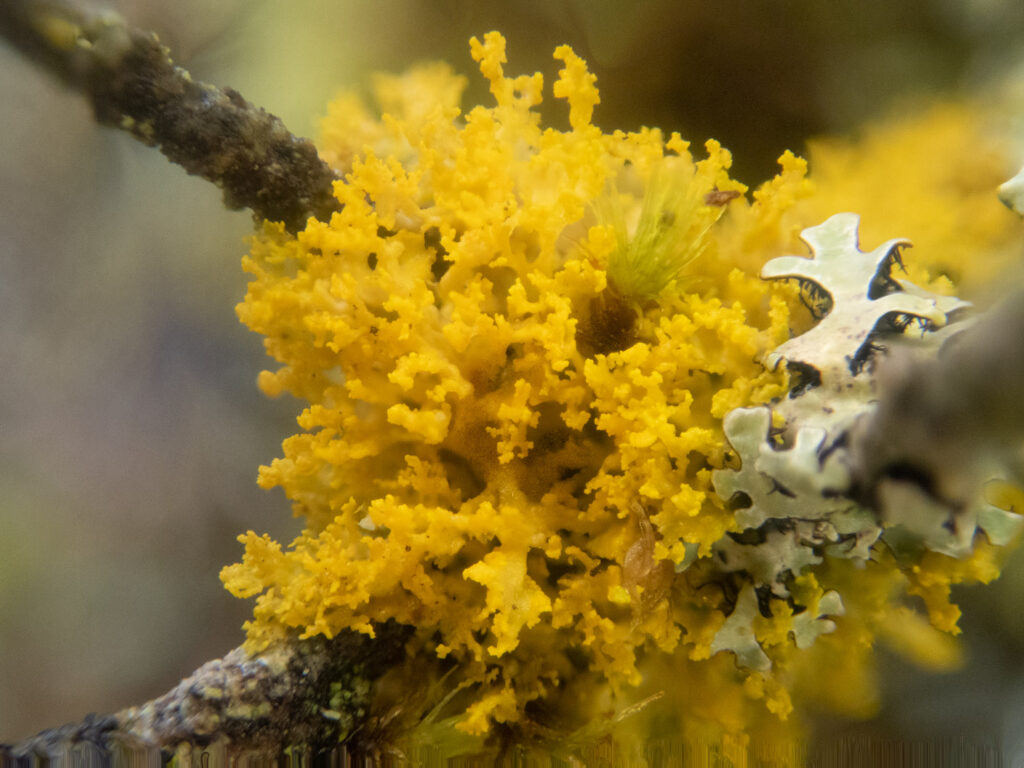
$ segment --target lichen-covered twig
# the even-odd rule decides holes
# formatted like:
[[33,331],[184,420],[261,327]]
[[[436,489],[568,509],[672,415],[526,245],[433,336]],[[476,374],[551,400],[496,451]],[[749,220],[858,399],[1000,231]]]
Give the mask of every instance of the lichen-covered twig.
[[[1024,438],[1024,404],[1021,399],[1021,382],[1024,378],[1024,293],[1017,292],[948,342],[939,358],[915,356],[912,350],[897,349],[879,366],[878,379],[881,396],[872,416],[854,425],[850,439],[850,462],[855,495],[871,505],[877,502],[878,485],[886,476],[902,475],[904,479],[914,479],[933,499],[960,508],[980,484],[990,479],[993,470],[1014,472],[1021,480]],[[999,188],[999,198],[1010,208],[1024,217],[1024,169]]]
[[361,746],[360,728],[369,718],[374,681],[384,672],[401,661],[409,628],[391,622],[377,627],[375,639],[349,631],[329,640],[322,637],[279,645],[254,656],[240,648],[207,663],[162,696],[140,706],[129,708],[110,716],[89,716],[80,722],[48,730],[17,745],[0,746],[0,760],[33,756],[51,759],[85,745],[104,754],[119,746],[173,752],[180,744],[202,747],[218,741],[233,750],[274,755],[288,747],[301,747],[315,751],[350,745],[358,752]]
[[954,505],[963,505],[980,484],[991,478],[993,469],[1020,470],[1020,449],[1024,442],[1024,402],[1020,399],[1024,371],[1024,295],[1016,293],[949,341],[938,358],[919,359],[910,350],[895,350],[878,368],[880,400],[871,416],[855,426],[851,434],[850,459],[856,493],[870,503],[881,479],[887,476],[913,480],[937,500]]
[[283,222],[292,233],[303,228],[308,217],[326,219],[341,207],[331,191],[335,174],[319,157],[311,141],[293,136],[278,118],[247,102],[237,91],[194,81],[187,71],[175,65],[155,34],[134,29],[115,16],[86,13],[64,5],[28,0],[0,1],[0,35],[20,51],[90,98],[98,122],[125,130],[148,145],[157,146],[173,162],[221,187],[228,208],[249,207],[259,218]]

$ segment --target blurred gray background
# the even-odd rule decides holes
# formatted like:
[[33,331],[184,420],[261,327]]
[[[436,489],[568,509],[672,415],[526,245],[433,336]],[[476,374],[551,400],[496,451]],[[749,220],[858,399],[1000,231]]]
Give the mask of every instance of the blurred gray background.
[[[278,455],[280,440],[292,432],[298,403],[262,399],[253,383],[264,362],[260,340],[237,324],[233,308],[245,291],[239,264],[251,218],[222,208],[219,191],[118,132],[94,126],[87,106],[0,43],[0,741],[16,739],[92,712],[107,712],[157,696],[198,665],[238,644],[250,604],[231,598],[219,585],[217,570],[241,554],[234,536],[250,527],[286,539],[298,530],[282,494],[256,488],[256,467]],[[911,96],[976,88],[1024,74],[1024,5],[1017,0],[697,2],[583,0],[330,2],[326,0],[124,0],[110,5],[137,26],[155,30],[194,77],[233,88],[279,116],[297,133],[311,136],[326,102],[341,88],[364,87],[371,70],[396,71],[422,59],[444,59],[471,78],[467,105],[488,97],[468,53],[468,36],[499,28],[508,38],[511,73],[543,71],[549,84],[559,67],[550,57],[555,45],[569,42],[597,74],[603,100],[594,118],[605,129],[658,125],[699,143],[711,135],[735,152],[735,176],[752,185],[774,173],[776,156],[821,133],[848,132]],[[1024,557],[1017,557],[996,586],[960,591],[969,663],[954,675],[927,675],[883,655],[886,703],[880,718],[864,723],[824,722],[831,733],[901,739],[961,736],[1012,747],[1024,715]],[[549,122],[566,125],[565,108],[548,100]]]

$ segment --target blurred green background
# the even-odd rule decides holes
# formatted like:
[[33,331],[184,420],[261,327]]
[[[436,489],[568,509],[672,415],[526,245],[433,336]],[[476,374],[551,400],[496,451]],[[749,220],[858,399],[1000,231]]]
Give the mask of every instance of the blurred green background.
[[[16,739],[94,711],[106,712],[156,696],[204,661],[237,645],[250,606],[222,591],[216,573],[241,553],[233,537],[250,527],[285,539],[298,530],[282,494],[255,487],[256,466],[277,456],[281,439],[292,432],[296,402],[263,400],[253,384],[263,362],[260,340],[240,327],[232,311],[246,284],[238,265],[251,217],[222,208],[219,191],[118,132],[94,126],[87,105],[0,44],[0,741]],[[735,177],[753,185],[774,173],[776,156],[822,133],[850,133],[863,122],[928,94],[985,90],[1024,79],[1024,5],[1018,0],[696,2],[584,0],[330,2],[326,0],[124,0],[110,5],[137,26],[154,30],[195,78],[237,88],[250,100],[279,115],[294,132],[311,136],[327,100],[341,88],[364,88],[372,70],[396,71],[422,59],[444,59],[471,78],[466,104],[489,98],[468,53],[468,37],[498,28],[509,38],[510,73],[543,71],[549,84],[558,68],[550,52],[565,41],[591,64],[603,97],[594,119],[605,129],[658,125],[699,143],[713,136],[735,152]],[[1017,557],[996,586],[961,591],[968,666],[953,675],[926,675],[883,655],[886,703],[879,719],[859,724],[823,721],[829,732],[906,740],[964,736],[1013,751],[1024,709],[1024,557]],[[549,100],[544,112],[555,126],[567,124],[564,106]]]

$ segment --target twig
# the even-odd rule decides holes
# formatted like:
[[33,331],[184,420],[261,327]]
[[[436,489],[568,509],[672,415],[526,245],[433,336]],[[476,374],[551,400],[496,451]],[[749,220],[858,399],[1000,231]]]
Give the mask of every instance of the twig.
[[334,172],[319,157],[311,141],[293,136],[278,118],[244,100],[237,91],[193,81],[188,72],[172,63],[167,48],[161,45],[155,34],[131,28],[115,16],[86,13],[64,5],[31,0],[1,0],[0,5],[0,35],[20,51],[90,99],[98,122],[125,130],[148,145],[158,147],[173,162],[221,187],[228,208],[249,207],[259,218],[283,222],[290,232],[301,230],[310,216],[325,220],[341,207],[333,194]]
[[320,637],[304,641],[292,641],[252,657],[239,647],[223,657],[206,663],[166,694],[142,705],[106,717],[88,716],[81,722],[51,729],[16,745],[0,745],[0,764],[32,756],[53,760],[85,745],[105,756],[118,747],[172,751],[183,743],[200,748],[216,742],[228,745],[231,750],[276,755],[289,746],[321,751],[347,744],[357,752],[361,749],[360,729],[371,715],[374,680],[401,661],[411,628],[390,622],[376,627],[374,639],[349,631],[329,640]]
[[[290,231],[299,231],[310,216],[325,220],[341,207],[331,189],[336,177],[309,141],[293,136],[276,117],[246,102],[238,92],[193,81],[185,70],[174,65],[155,35],[134,29],[115,17],[94,15],[36,0],[0,0],[0,35],[26,55],[90,98],[98,121],[127,131],[187,170],[222,186],[228,207],[249,207],[260,218],[283,222]],[[378,627],[375,640],[349,632],[331,640],[295,641],[253,658],[240,649],[207,663],[165,695],[139,707],[47,731],[16,746],[0,746],[0,760],[34,755],[49,759],[79,744],[106,751],[120,741],[168,751],[183,743],[202,745],[226,738],[233,748],[271,751],[298,744],[311,748],[332,747],[355,734],[368,718],[374,680],[400,660],[410,628],[392,624]],[[895,353],[879,372],[881,398],[874,415],[855,426],[849,440],[855,495],[873,507],[879,482],[887,477],[911,475],[938,499],[962,507],[992,463],[1012,464],[1024,436],[1024,343],[1024,297],[1018,296],[956,338],[945,356],[933,361]]]
[[972,326],[949,340],[938,358],[920,359],[905,350],[898,350],[882,363],[878,375],[880,398],[873,416],[855,425],[851,435],[850,453],[856,496],[872,505],[880,480],[894,476],[915,481],[935,499],[962,510],[994,470],[1020,473],[1020,452],[1024,436],[1024,294],[1017,293],[983,316]]

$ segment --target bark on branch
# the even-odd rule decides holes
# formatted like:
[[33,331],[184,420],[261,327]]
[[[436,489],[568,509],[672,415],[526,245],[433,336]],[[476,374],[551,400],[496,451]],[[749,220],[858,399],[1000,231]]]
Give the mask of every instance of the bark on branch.
[[187,71],[175,65],[155,34],[131,28],[115,16],[85,13],[64,5],[28,0],[1,0],[0,5],[0,35],[20,51],[90,99],[98,122],[124,130],[148,145],[156,146],[173,162],[223,188],[225,204],[232,209],[248,207],[260,218],[283,222],[290,232],[301,230],[310,216],[325,220],[341,207],[333,194],[334,172],[320,159],[312,142],[292,135],[278,118],[247,102],[237,91],[194,81]]
[[864,503],[877,507],[875,496],[880,482],[895,475],[918,482],[929,495],[955,509],[965,508],[994,471],[1012,471],[1020,481],[1024,421],[1024,293],[1017,292],[978,319],[974,325],[949,340],[938,358],[919,359],[911,353],[897,351],[879,365],[879,403],[871,417],[855,425],[851,435],[850,451],[855,493]]
[[290,642],[252,657],[239,647],[222,658],[209,661],[167,693],[147,703],[107,716],[88,715],[83,721],[48,730],[15,745],[0,745],[0,766],[30,765],[32,760],[58,761],[83,750],[103,764],[114,764],[117,751],[159,750],[169,754],[182,744],[201,749],[217,743],[235,754],[257,754],[274,758],[289,746],[316,752],[344,747],[356,754],[367,752],[369,735],[363,732],[370,718],[374,683],[382,674],[402,661],[411,628],[391,622],[375,627],[375,638],[348,631],[331,640],[320,638]]

